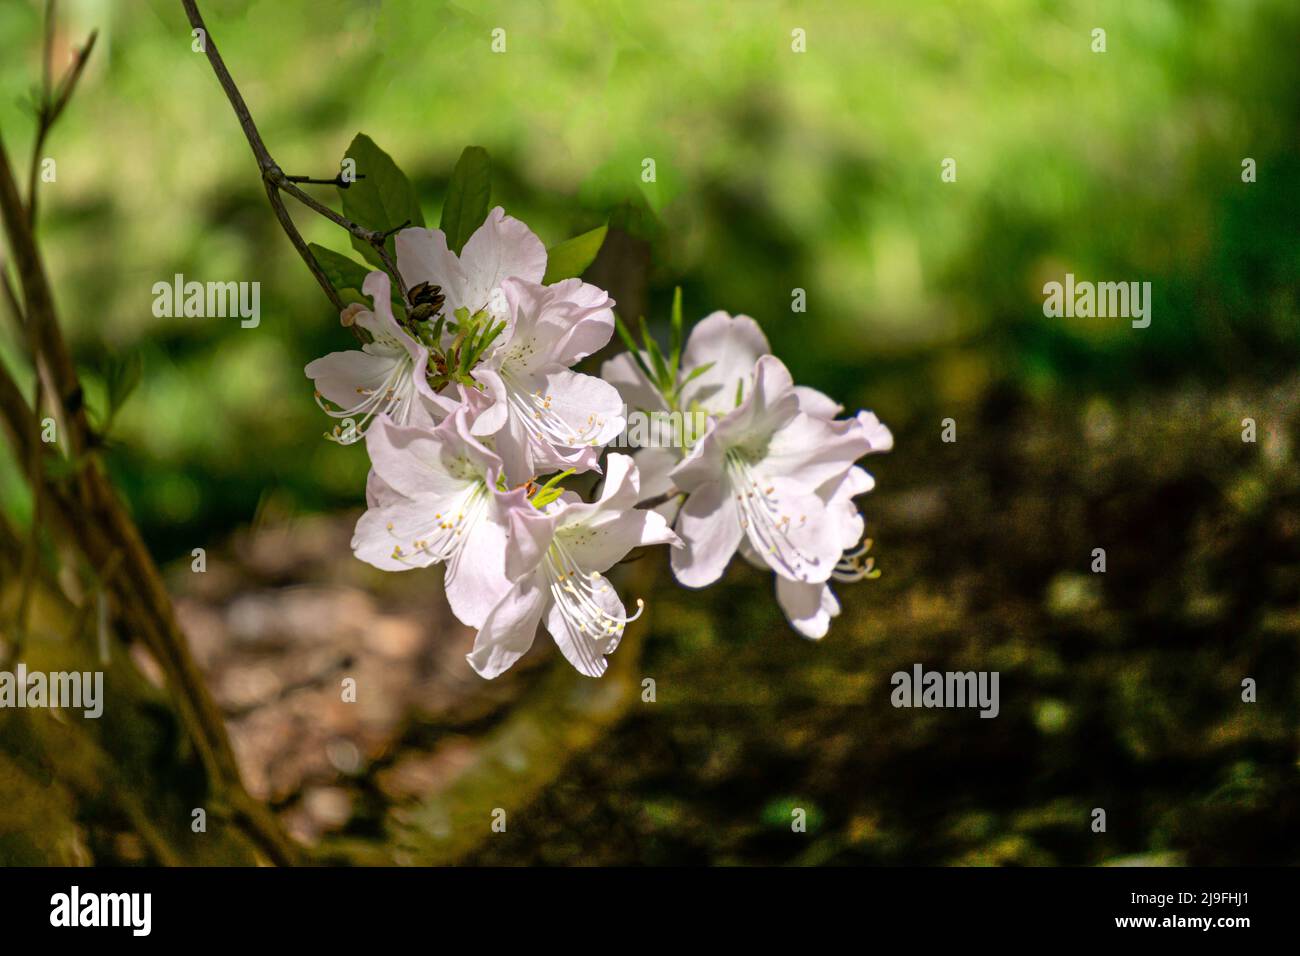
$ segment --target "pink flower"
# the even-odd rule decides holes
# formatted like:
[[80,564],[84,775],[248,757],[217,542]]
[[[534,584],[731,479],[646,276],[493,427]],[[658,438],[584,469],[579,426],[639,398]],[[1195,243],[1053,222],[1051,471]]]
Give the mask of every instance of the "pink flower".
[[481,676],[492,679],[505,671],[531,647],[539,624],[543,622],[566,659],[585,676],[599,677],[607,668],[606,656],[618,646],[627,624],[640,615],[643,602],[638,598],[638,611],[631,616],[604,573],[636,546],[679,543],[661,515],[634,507],[641,493],[636,469],[630,457],[611,453],[601,496],[595,503],[584,503],[568,493],[545,510],[528,514],[518,510],[510,512],[511,545],[506,555],[506,573],[513,585],[483,621],[468,661]]

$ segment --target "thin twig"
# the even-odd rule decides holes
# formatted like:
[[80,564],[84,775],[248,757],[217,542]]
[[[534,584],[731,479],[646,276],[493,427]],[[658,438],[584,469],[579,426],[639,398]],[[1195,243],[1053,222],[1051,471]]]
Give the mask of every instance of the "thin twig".
[[26,645],[31,600],[34,592],[39,560],[41,521],[42,485],[42,458],[40,452],[41,436],[40,409],[42,402],[42,384],[39,374],[35,378],[32,422],[32,446],[29,464],[29,483],[31,490],[31,511],[29,531],[20,569],[21,589],[15,620],[15,660],[20,657]]
[[37,111],[37,127],[29,172],[28,193],[28,220],[34,230],[37,216],[37,182],[44,144],[52,128],[68,104],[96,43],[98,31],[93,31],[60,82],[57,93],[53,90],[52,67],[55,20],[55,0],[47,0],[45,15],[45,32],[43,54],[43,73],[41,98]]
[[3,141],[0,136],[0,213],[23,293],[22,311],[28,329],[46,362],[67,425],[66,432],[74,461],[84,452],[89,433],[84,404],[84,397],[70,353],[56,321],[52,292],[34,240],[28,211],[23,205]]
[[61,406],[67,415],[72,473],[67,482],[51,475],[47,466],[58,459],[29,427],[39,410],[28,407],[25,397],[0,363],[0,411],[21,461],[32,455],[41,463],[36,473],[55,506],[66,534],[93,566],[105,567],[115,550],[122,551],[123,570],[108,584],[128,633],[138,635],[163,668],[179,715],[208,774],[214,798],[233,807],[235,821],[275,864],[295,863],[300,852],[269,811],[246,792],[221,716],[192,656],[156,564],[98,460],[85,452],[92,436],[86,418],[81,384],[61,333],[51,291],[27,211],[20,198],[4,144],[0,138],[0,213],[22,287],[22,314],[36,350],[33,360],[46,362]]
[[384,234],[360,225],[331,209],[297,186],[297,182],[311,180],[287,176],[270,155],[243,97],[234,81],[198,8],[196,0],[181,0],[192,28],[202,31],[204,49],[210,64],[233,110],[254,155],[267,188],[267,193],[277,217],[289,238],[335,308],[342,312],[344,304],[283,206],[278,194],[283,191],[309,208],[373,247],[405,300],[409,302],[407,286],[386,247]]
[[[288,175],[285,177],[288,182],[294,183],[324,185],[333,185],[341,189],[348,189],[352,183],[352,180],[345,179],[341,173],[330,179],[326,179],[303,176]],[[359,174],[354,178],[359,180],[367,177],[363,174]]]

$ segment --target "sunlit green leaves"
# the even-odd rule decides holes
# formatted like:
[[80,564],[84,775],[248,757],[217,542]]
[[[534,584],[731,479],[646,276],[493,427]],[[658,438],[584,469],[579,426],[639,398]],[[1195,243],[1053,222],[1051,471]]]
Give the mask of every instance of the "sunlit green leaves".
[[107,408],[105,414],[105,419],[101,426],[101,431],[107,432],[116,416],[139,385],[142,377],[142,360],[139,351],[131,351],[121,356],[112,356],[107,360],[104,370],[104,383]]
[[549,284],[580,275],[591,265],[602,246],[608,230],[607,224],[560,243],[548,250],[546,271],[543,280],[543,284]]
[[362,291],[365,278],[370,270],[366,267],[347,257],[312,242],[309,247],[331,283],[344,301],[362,301]]
[[485,220],[489,209],[491,186],[490,179],[491,173],[489,156],[482,147],[471,146],[464,149],[453,171],[443,208],[440,227],[446,235],[449,249],[456,254],[460,253],[469,237]]
[[[344,157],[355,161],[357,180],[340,189],[344,216],[374,231],[388,232],[408,223],[412,226],[424,226],[424,220],[414,188],[395,162],[365,134],[356,134]],[[379,267],[383,262],[376,249],[360,238],[352,236],[352,245],[368,261]],[[394,239],[390,236],[385,245],[390,255],[394,254]]]
[[641,322],[641,343],[637,342],[631,330],[620,316],[615,316],[616,329],[617,333],[641,371],[664,398],[670,410],[677,408],[682,389],[688,383],[711,368],[713,363],[706,363],[696,367],[683,377],[681,373],[682,339],[682,314],[681,291],[679,286],[675,291],[671,317],[671,344],[670,353],[666,358],[658,343],[649,332],[643,318]]
[[574,473],[574,469],[567,469],[552,476],[542,485],[538,489],[530,500],[535,508],[542,510],[550,504],[557,500],[563,495],[565,490],[560,483],[566,478]]

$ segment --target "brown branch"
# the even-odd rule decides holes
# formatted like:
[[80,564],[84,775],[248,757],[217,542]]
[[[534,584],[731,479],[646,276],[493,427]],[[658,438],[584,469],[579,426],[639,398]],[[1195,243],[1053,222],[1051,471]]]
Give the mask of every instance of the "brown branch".
[[39,410],[42,402],[42,382],[37,374],[34,387],[33,414],[29,420],[33,434],[30,456],[28,464],[32,503],[29,530],[20,568],[21,591],[15,618],[14,639],[14,658],[19,659],[27,640],[30,606],[34,592],[39,560],[42,501],[42,460],[39,446],[41,442]]
[[84,405],[84,397],[70,354],[54,316],[55,312],[51,289],[32,235],[29,216],[21,200],[2,137],[0,137],[0,213],[23,293],[22,312],[30,333],[47,363],[59,406],[63,412],[74,457],[85,451],[89,434]]
[[[384,234],[360,225],[329,208],[296,185],[300,181],[310,181],[303,177],[288,177],[270,155],[245,101],[219,52],[218,48],[198,8],[196,0],[181,0],[191,27],[202,32],[204,50],[211,66],[235,114],[257,162],[266,187],[267,194],[277,218],[297,251],[335,308],[342,312],[344,304],[290,217],[279,195],[281,190],[374,248],[405,300],[409,301],[407,288],[396,265],[386,248]],[[354,328],[354,333],[360,337],[360,331]]]
[[37,109],[37,127],[29,172],[28,195],[28,220],[34,231],[37,218],[37,183],[42,151],[49,133],[70,101],[97,40],[97,31],[93,31],[60,82],[57,92],[52,88],[52,63],[55,22],[55,0],[47,0],[45,15],[45,33],[43,51],[43,66],[41,99]]
[[34,495],[44,490],[60,516],[62,527],[93,567],[104,567],[121,551],[122,569],[108,584],[129,633],[139,637],[164,670],[180,716],[209,775],[215,797],[230,808],[234,821],[276,864],[294,863],[300,853],[270,812],[246,793],[221,716],[190,653],[157,566],[97,458],[87,453],[94,439],[87,423],[80,381],[62,336],[44,266],[32,232],[30,218],[20,199],[7,154],[0,139],[0,213],[22,286],[21,314],[34,349],[33,362],[47,366],[68,422],[70,478],[53,478],[50,466],[60,460],[29,425],[37,416],[5,369],[0,366],[0,409],[20,460],[36,462],[32,475]]

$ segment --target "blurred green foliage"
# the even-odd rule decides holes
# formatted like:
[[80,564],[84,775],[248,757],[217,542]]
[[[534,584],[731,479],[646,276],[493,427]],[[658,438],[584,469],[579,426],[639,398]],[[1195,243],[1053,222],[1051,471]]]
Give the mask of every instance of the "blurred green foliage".
[[[900,438],[867,509],[886,576],[841,593],[846,612],[822,645],[798,641],[778,617],[768,578],[738,567],[709,597],[660,586],[645,668],[660,679],[660,700],[583,758],[515,834],[484,850],[485,861],[1100,862],[1126,856],[1207,863],[1294,859],[1300,804],[1295,785],[1297,538],[1294,372],[1299,356],[1300,6],[1292,0],[1039,0],[695,3],[382,0],[200,0],[210,27],[276,159],[288,173],[330,177],[358,131],[366,133],[410,175],[425,222],[439,223],[451,170],[465,145],[482,145],[492,157],[492,200],[529,223],[549,246],[609,223],[604,277],[648,265],[648,281],[614,289],[627,319],[644,313],[665,344],[674,286],[682,286],[687,322],[718,308],[756,316],[797,379],[880,413]],[[159,558],[176,557],[264,519],[361,507],[366,453],[332,444],[301,368],[316,356],[353,345],[270,214],[251,153],[176,0],[63,0],[55,66],[95,27],[101,40],[75,100],[48,144],[58,181],[43,185],[41,235],[97,423],[129,392],[113,420],[108,461]],[[1004,717],[973,734],[964,714],[899,712],[885,706],[889,673],[921,659],[930,667],[1001,668],[1009,695]],[[32,119],[23,105],[40,73],[40,2],[0,1],[0,123],[10,155],[26,163]],[[1153,321],[1043,318],[1042,284],[1069,272],[1086,279],[1153,283]],[[260,281],[262,321],[154,317],[151,286],[179,273],[194,281]],[[0,505],[22,523],[28,506],[24,483],[0,442]],[[62,853],[63,812],[55,805],[47,847],[0,833],[0,850],[35,859]],[[307,240],[358,259],[342,231],[290,203]],[[1097,840],[1079,823],[1096,804],[1113,808],[1113,839]],[[0,359],[31,384],[9,323],[0,321]],[[1237,703],[1240,675],[1271,679],[1258,709]],[[938,443],[939,418],[962,410],[961,447]],[[1112,548],[1105,580],[1084,572],[1098,540]],[[1244,415],[1260,418],[1261,451],[1238,440]],[[9,802],[30,809],[34,791],[15,775]],[[788,831],[793,809],[807,810],[807,835]],[[1244,158],[1256,160],[1258,182],[1241,182]],[[1095,27],[1107,30],[1107,52],[1091,52]],[[947,157],[957,160],[957,182],[939,179]],[[793,29],[806,31],[807,52],[791,51]],[[793,290],[806,291],[807,312],[791,311]],[[334,188],[309,187],[339,208]]]
[[[938,5],[908,3],[456,3],[419,0],[207,0],[206,18],[278,162],[290,173],[331,176],[356,132],[370,134],[411,175],[427,220],[437,221],[448,176],[463,146],[481,143],[494,159],[493,201],[529,222],[549,246],[606,221],[651,243],[648,302],[631,304],[663,323],[674,284],[683,284],[688,318],[720,308],[757,317],[797,377],[904,424],[943,400],[968,398],[1001,378],[1030,389],[1125,388],[1181,378],[1270,377],[1300,358],[1295,277],[1300,270],[1297,120],[1300,116],[1300,8],[1290,0],[1060,4],[1037,0]],[[154,544],[170,555],[257,515],[348,506],[361,500],[365,453],[319,440],[326,427],[300,369],[315,356],[350,343],[269,213],[250,153],[176,1],[68,0],[62,8],[56,63],[94,27],[102,37],[81,91],[48,145],[59,178],[46,186],[42,227],[63,313],[100,410],[105,372],[126,352],[143,356],[143,383],[116,420],[111,463]],[[25,158],[31,125],[22,104],[39,74],[40,3],[0,4],[0,120],[10,152]],[[1043,319],[1041,285],[1067,271],[1095,279],[1151,280],[1155,321],[1142,332],[1121,321]],[[262,325],[242,330],[236,320],[153,317],[151,285],[179,273],[188,279],[262,282]],[[294,210],[308,239],[346,253],[347,236],[303,209]],[[22,511],[21,484],[8,466],[0,470],[0,493]],[[1106,28],[1108,52],[1092,53],[1090,31]],[[1257,160],[1258,183],[1241,182],[1241,160]],[[957,159],[957,182],[939,181],[944,157]],[[793,289],[806,289],[808,312],[791,312]],[[807,53],[791,51],[793,29],[806,30]],[[492,52],[493,29],[505,29],[506,53]],[[656,182],[641,181],[643,159],[655,159]],[[18,365],[6,330],[2,356]]]

